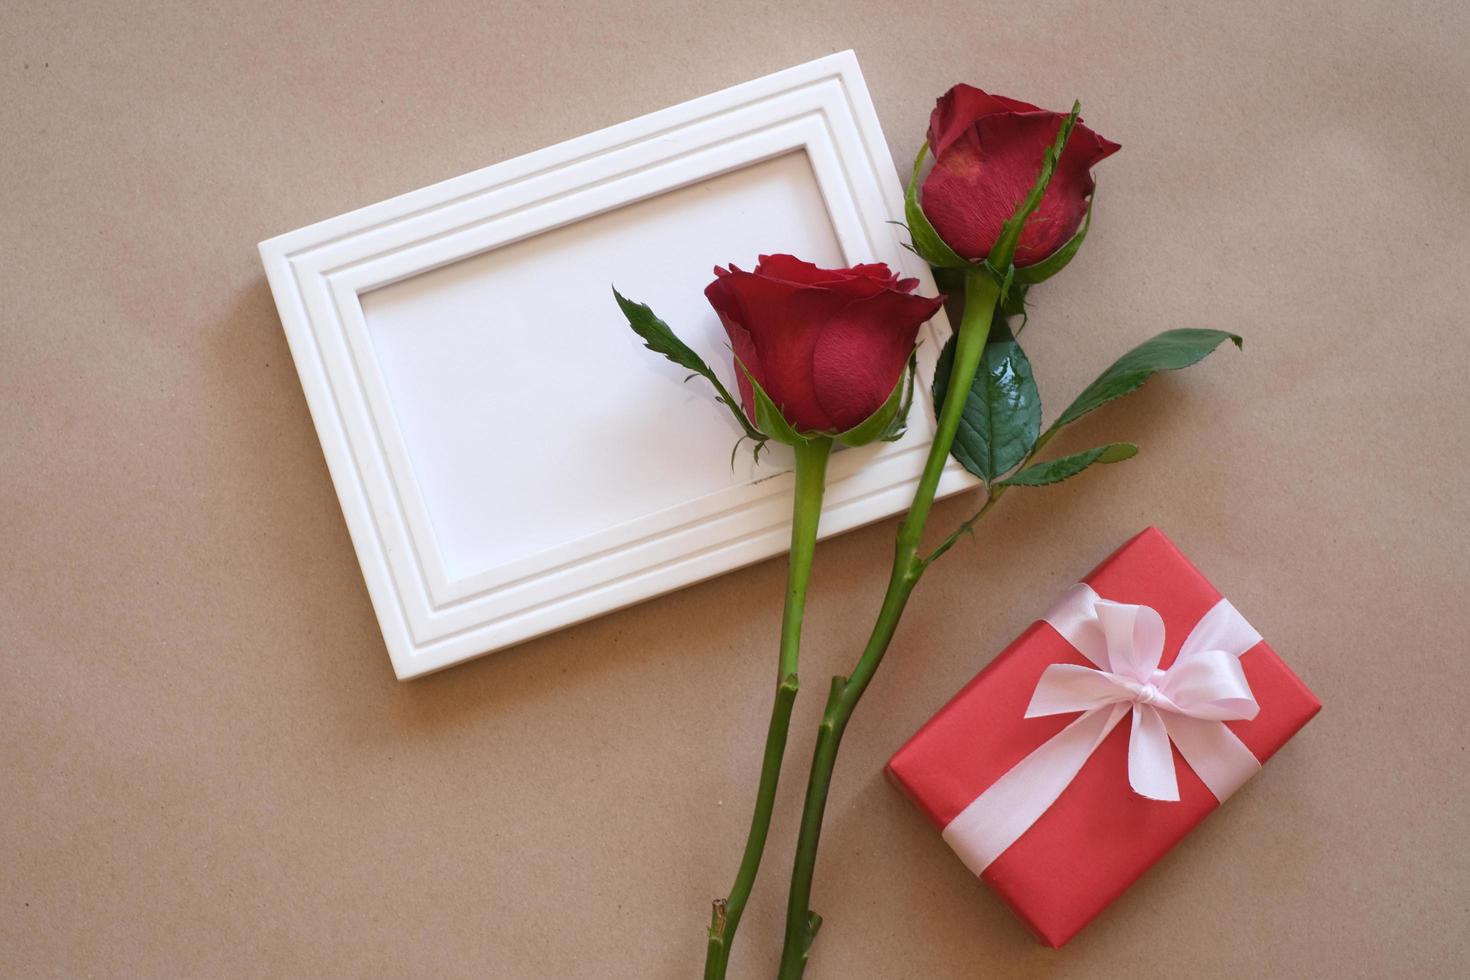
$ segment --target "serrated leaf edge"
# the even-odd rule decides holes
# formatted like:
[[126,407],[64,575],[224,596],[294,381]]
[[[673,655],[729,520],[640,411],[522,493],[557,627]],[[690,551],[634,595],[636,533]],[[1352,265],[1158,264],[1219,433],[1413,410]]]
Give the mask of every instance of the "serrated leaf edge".
[[[1125,442],[1113,442],[1081,452],[1033,464],[1006,479],[997,481],[996,486],[1049,486],[1064,481],[1078,475],[1094,464],[1110,464],[1123,461],[1137,455],[1139,449],[1136,444]],[[1023,479],[1029,473],[1038,475],[1030,480]]]

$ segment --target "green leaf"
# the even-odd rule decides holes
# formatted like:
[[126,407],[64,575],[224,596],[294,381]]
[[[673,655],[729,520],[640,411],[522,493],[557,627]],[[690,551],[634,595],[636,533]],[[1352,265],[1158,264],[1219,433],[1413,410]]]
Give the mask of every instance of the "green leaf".
[[1002,229],[986,260],[995,270],[1005,270],[1012,265],[1016,248],[1025,222],[1040,205],[1059,158],[1080,114],[1080,102],[1074,102],[1071,112],[1063,121],[1054,142],[1045,153],[1040,171],[1027,197],[1013,215],[1003,224]]
[[999,482],[1000,486],[1041,486],[1063,481],[1081,472],[1094,463],[1110,464],[1128,459],[1137,454],[1138,448],[1134,443],[1116,442],[1071,455],[1029,466],[1013,476]]
[[905,197],[905,213],[915,252],[932,266],[944,268],[963,268],[972,264],[956,253],[939,235],[927,218],[918,201],[919,175],[928,150],[927,140],[920,147]]
[[1068,265],[1079,250],[1090,228],[1092,208],[1096,192],[1089,201],[1083,226],[1070,240],[1049,256],[1037,263],[1016,270],[1016,282],[1027,286],[1042,282],[1055,275]]
[[804,436],[792,427],[779,409],[742,362],[739,366],[752,386],[756,403],[756,421],[769,438],[777,442],[792,446],[818,438],[820,434]]
[[647,349],[659,354],[678,365],[705,377],[712,376],[712,371],[701,357],[678,338],[665,322],[656,316],[647,305],[628,300],[614,288],[613,292],[617,302],[633,330],[644,342]]
[[[1003,320],[998,320],[983,351],[979,367],[967,398],[951,454],[969,471],[989,483],[1021,462],[1035,443],[1040,429],[1041,402],[1029,361]],[[936,406],[942,406],[947,392],[954,356],[955,338],[951,337],[942,352],[936,367],[933,391]]]
[[1094,410],[1137,389],[1157,371],[1180,369],[1197,363],[1227,339],[1240,348],[1243,342],[1240,336],[1220,330],[1185,328],[1166,331],[1139,345],[1121,357],[1079,395],[1057,420],[1056,427],[1072,423]]
[[617,302],[632,329],[644,342],[647,349],[663,356],[674,363],[692,372],[690,378],[696,375],[706,378],[717,391],[717,400],[729,409],[743,429],[745,436],[757,443],[757,454],[761,443],[765,441],[766,436],[752,424],[739,404],[702,358],[677,337],[668,325],[654,314],[647,305],[628,300],[613,287],[613,292]]

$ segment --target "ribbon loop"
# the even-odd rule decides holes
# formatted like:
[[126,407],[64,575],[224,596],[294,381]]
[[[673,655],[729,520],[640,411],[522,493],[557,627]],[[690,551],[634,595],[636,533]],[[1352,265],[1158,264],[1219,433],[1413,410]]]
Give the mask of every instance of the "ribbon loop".
[[1099,599],[1095,602],[1094,613],[1102,628],[1107,646],[1109,669],[1112,673],[1133,679],[1142,684],[1148,682],[1159,666],[1164,648],[1165,632],[1162,618],[1157,611],[1147,606],[1117,603]]
[[1028,718],[1085,711],[1129,699],[1130,691],[1127,680],[1111,673],[1073,664],[1051,664],[1043,673],[1024,716]]
[[1166,674],[1161,688],[1180,714],[1216,721],[1254,718],[1259,709],[1237,657],[1223,650],[1205,650],[1180,656]]

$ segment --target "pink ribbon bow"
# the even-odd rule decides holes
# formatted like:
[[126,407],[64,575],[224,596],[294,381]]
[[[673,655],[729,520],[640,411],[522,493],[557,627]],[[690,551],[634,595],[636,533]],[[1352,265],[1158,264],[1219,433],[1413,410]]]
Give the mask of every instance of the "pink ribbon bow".
[[1202,617],[1181,645],[1180,653],[1167,671],[1159,667],[1166,640],[1163,619],[1154,608],[1103,600],[1086,584],[1073,585],[1044,619],[1093,665],[1051,664],[1043,672],[1025,714],[1026,718],[1080,712],[1079,717],[1000,777],[946,826],[942,836],[977,875],[1031,827],[1062,793],[1103,740],[1130,710],[1133,716],[1128,755],[1128,779],[1134,791],[1153,800],[1178,801],[1179,794],[1171,743],[1216,798],[1223,801],[1260,768],[1260,763],[1223,721],[1253,719],[1259,710],[1238,658],[1261,641],[1260,634],[1223,598]]

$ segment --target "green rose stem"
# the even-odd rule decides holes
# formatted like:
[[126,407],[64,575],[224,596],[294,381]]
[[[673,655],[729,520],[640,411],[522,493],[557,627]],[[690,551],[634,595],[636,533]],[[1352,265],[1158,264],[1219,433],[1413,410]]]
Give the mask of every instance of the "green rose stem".
[[725,977],[732,943],[760,865],[769,830],[785,746],[798,687],[797,669],[801,630],[825,486],[825,473],[834,441],[823,437],[795,443],[795,494],[786,596],[781,629],[776,691],[766,741],[751,826],[739,868],[728,898],[715,900],[708,940],[704,980],[721,980]]
[[[778,980],[800,980],[822,918],[809,908],[817,850],[837,754],[846,728],[857,705],[872,680],[890,644],[911,593],[928,565],[950,546],[959,532],[926,558],[919,555],[920,542],[997,310],[1004,298],[1013,273],[1014,252],[1023,224],[1038,205],[1080,110],[1075,103],[1043,161],[1043,165],[1031,192],[1002,230],[985,263],[966,267],[964,311],[956,340],[953,364],[944,401],[938,412],[936,432],[909,511],[900,528],[889,582],[871,635],[850,677],[834,676],[819,728],[799,830]],[[965,530],[984,515],[997,497],[993,495],[981,512],[964,525]],[[921,213],[910,213],[911,232],[917,220],[927,224]]]
[[808,910],[820,833],[838,749],[850,717],[885,655],[910,595],[929,561],[918,556],[919,544],[979,362],[1001,292],[1000,285],[988,271],[967,275],[965,312],[957,338],[953,371],[933,442],[911,508],[900,529],[891,574],[879,614],[865,648],[850,677],[833,677],[831,692],[821,719],[799,832],[779,977],[783,980],[799,980],[803,973],[810,947],[822,919]]

